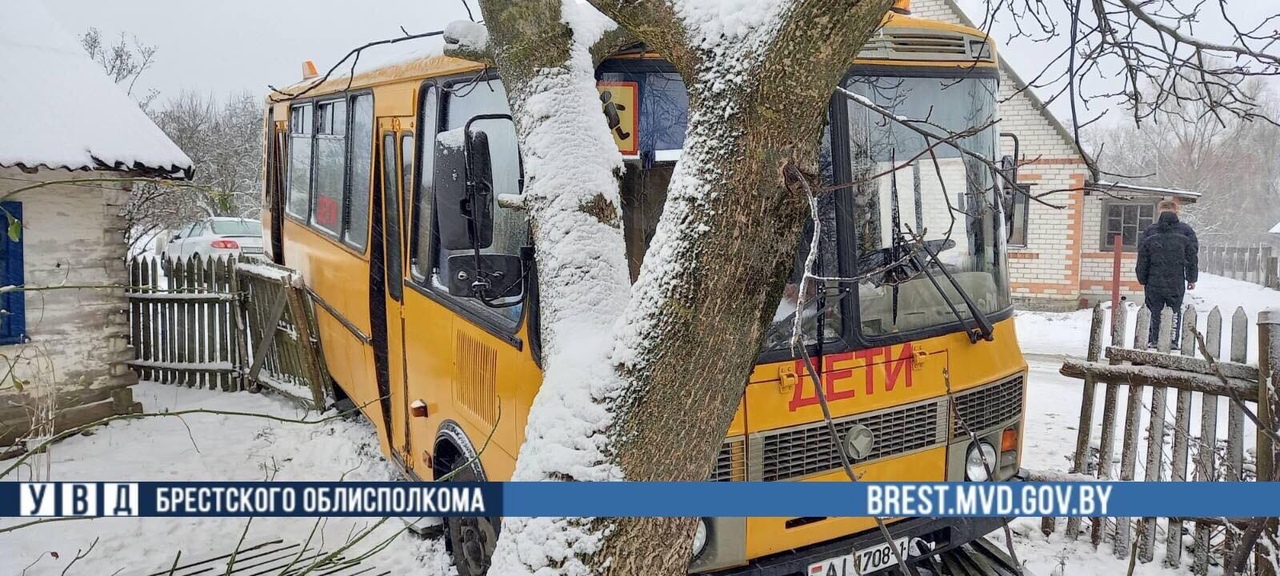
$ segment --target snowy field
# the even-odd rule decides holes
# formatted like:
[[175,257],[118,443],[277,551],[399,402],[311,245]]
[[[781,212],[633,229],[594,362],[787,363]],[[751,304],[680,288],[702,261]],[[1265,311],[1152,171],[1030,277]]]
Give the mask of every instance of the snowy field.
[[[395,479],[395,471],[380,455],[372,426],[360,420],[332,420],[319,424],[297,424],[240,416],[196,414],[112,423],[89,436],[75,437],[55,446],[48,461],[35,459],[1,480],[49,479],[54,480],[351,480],[382,481]],[[278,538],[301,544],[316,525],[314,520],[285,518],[239,519],[151,519],[77,520],[40,525],[0,534],[0,575],[60,575],[78,553],[100,538],[95,548],[66,572],[67,576],[141,575],[169,568],[179,549],[186,559],[224,554],[235,547],[243,532],[246,544]],[[1080,382],[1057,375],[1060,355],[1083,355],[1088,335],[1089,311],[1059,314],[1019,313],[1016,322],[1023,348],[1029,355],[1030,371],[1024,467],[1065,472],[1075,438],[1080,398]],[[1061,531],[1046,539],[1039,531],[1039,519],[1020,519],[1012,524],[1017,554],[1033,575],[1074,576],[1126,574],[1127,563],[1112,558],[1109,547],[1096,551],[1086,543],[1064,542]],[[366,563],[398,575],[443,576],[453,573],[441,540],[424,540],[403,531],[404,523],[393,518],[349,550],[352,557],[389,540],[389,545]],[[144,383],[135,388],[135,397],[151,412],[199,408],[268,414],[288,419],[318,418],[274,397],[244,393],[231,394]],[[1190,299],[1204,317],[1214,305],[1221,306],[1227,318],[1238,304],[1254,319],[1261,308],[1280,307],[1280,292],[1206,275]],[[367,519],[334,519],[323,522],[312,541],[331,551],[375,523]],[[1165,570],[1157,562],[1138,566],[1136,574],[1190,574],[1189,569]],[[13,519],[0,519],[0,531],[21,523]],[[0,462],[0,471],[14,462]]]

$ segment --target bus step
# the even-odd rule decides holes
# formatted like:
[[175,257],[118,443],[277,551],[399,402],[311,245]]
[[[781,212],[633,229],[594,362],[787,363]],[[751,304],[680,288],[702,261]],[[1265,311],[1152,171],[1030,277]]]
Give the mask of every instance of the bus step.
[[298,543],[286,543],[280,539],[276,539],[242,547],[235,553],[233,562],[231,552],[215,556],[192,560],[178,554],[165,569],[144,576],[220,576],[224,575],[241,576],[297,576],[303,573],[327,576],[389,576],[392,572],[362,563],[359,558],[349,558],[340,554],[329,557],[332,552],[327,552],[319,548]]

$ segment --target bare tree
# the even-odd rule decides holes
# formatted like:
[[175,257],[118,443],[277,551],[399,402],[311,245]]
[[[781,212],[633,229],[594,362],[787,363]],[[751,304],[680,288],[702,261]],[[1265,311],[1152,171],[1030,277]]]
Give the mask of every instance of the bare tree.
[[212,96],[184,91],[151,114],[156,123],[192,160],[195,166],[194,185],[169,186],[162,182],[144,183],[136,186],[127,211],[137,239],[156,229],[173,227],[201,218],[217,216],[255,217],[260,210],[261,138],[262,118],[259,101],[247,93],[231,94],[223,102]]
[[[115,83],[124,87],[130,96],[134,96],[134,88],[139,78],[152,66],[157,49],[154,45],[145,44],[135,36],[129,36],[121,32],[116,42],[108,44],[98,28],[92,26],[80,37],[81,45],[91,58],[112,78]],[[158,90],[152,89],[142,96],[136,98],[141,108],[146,110],[159,94]]]
[[[1274,94],[1261,79],[1255,78],[1240,87],[1253,104],[1251,112],[1258,117],[1215,116],[1207,102],[1194,100],[1170,102],[1165,109],[1155,110],[1141,128],[1127,121],[1116,127],[1095,131],[1091,138],[1101,168],[1107,172],[1131,176],[1123,179],[1131,182],[1202,192],[1204,197],[1184,211],[1201,236],[1214,243],[1255,241],[1280,219],[1280,160],[1272,153],[1280,143],[1280,128],[1261,118],[1274,116],[1278,104]],[[1184,93],[1195,88],[1183,86]]]

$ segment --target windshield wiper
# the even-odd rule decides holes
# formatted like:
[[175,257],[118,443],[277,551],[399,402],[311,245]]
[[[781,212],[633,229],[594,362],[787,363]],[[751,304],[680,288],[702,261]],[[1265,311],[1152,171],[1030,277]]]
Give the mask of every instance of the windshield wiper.
[[[994,330],[990,321],[967,292],[959,283],[931,249],[923,242],[913,236],[912,241],[929,255],[932,264],[938,267],[964,302],[977,325],[976,331],[966,330],[972,344],[976,343],[979,337],[986,341],[994,341]],[[924,273],[962,326],[965,324],[964,318],[929,270],[929,266],[919,261],[918,254],[913,253],[910,257]],[[897,235],[902,236],[900,230]]]
[[[977,324],[977,334],[965,328],[972,343],[976,343],[980,334],[982,340],[993,341],[993,328],[990,322],[968,294],[923,240],[913,233],[910,240],[928,254],[933,265],[937,266],[960,296]],[[962,315],[929,270],[929,265],[921,262],[917,253],[913,251],[908,257],[924,273],[961,325],[966,325]],[[896,253],[904,240],[900,223],[896,171],[891,174],[891,215],[894,232],[893,245]],[[894,283],[893,306],[894,321],[896,322],[898,299],[898,285]]]

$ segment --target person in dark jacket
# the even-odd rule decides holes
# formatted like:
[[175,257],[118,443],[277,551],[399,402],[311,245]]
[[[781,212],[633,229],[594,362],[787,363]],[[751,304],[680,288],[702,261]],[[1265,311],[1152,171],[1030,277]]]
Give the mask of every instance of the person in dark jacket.
[[1174,326],[1177,326],[1186,288],[1193,289],[1198,278],[1198,246],[1181,231],[1177,214],[1172,211],[1160,212],[1153,234],[1140,241],[1136,269],[1137,280],[1144,286],[1146,307],[1152,312],[1148,342],[1148,348],[1156,345],[1160,329],[1160,313],[1165,306],[1173,308],[1175,316]]
[[[1194,230],[1190,225],[1179,220],[1176,225],[1177,231],[1189,239],[1198,253],[1198,239]],[[1157,214],[1168,212],[1178,213],[1179,207],[1178,202],[1171,200],[1162,200],[1157,207]],[[1143,232],[1140,238],[1140,241],[1145,239],[1155,234],[1158,226],[1158,221],[1148,226]]]

